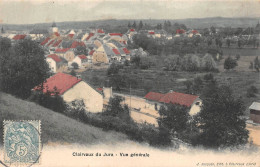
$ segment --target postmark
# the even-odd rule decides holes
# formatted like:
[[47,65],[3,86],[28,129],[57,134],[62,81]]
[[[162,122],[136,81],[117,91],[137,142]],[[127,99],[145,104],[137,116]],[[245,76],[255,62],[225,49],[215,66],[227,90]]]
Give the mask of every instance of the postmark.
[[28,165],[32,164],[39,163],[40,152],[41,150],[41,144],[40,133],[41,127],[40,129],[41,124],[39,120],[31,120],[27,121],[4,121],[4,162],[8,164],[21,164]]

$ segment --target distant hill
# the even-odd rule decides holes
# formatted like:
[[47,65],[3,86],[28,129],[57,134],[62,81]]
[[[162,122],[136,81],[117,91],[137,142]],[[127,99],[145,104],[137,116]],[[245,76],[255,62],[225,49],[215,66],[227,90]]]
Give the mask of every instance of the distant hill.
[[[228,26],[233,27],[240,27],[244,28],[249,27],[255,27],[258,22],[260,18],[231,18],[217,17],[213,17],[211,18],[198,18],[180,19],[170,20],[174,25],[174,23],[185,24],[187,27],[192,28],[207,28],[212,26],[219,27],[224,27]],[[129,21],[132,24],[134,20],[123,20],[111,19],[109,20],[104,20],[86,21],[72,22],[74,21],[66,22],[56,22],[57,26],[61,29],[85,29],[88,27],[110,26],[112,27],[115,26],[127,26]],[[40,23],[36,24],[19,25],[9,24],[0,24],[1,27],[2,25],[5,29],[9,30],[30,31],[34,29],[46,29],[50,27],[51,27],[52,23]],[[155,25],[159,23],[164,23],[164,20],[148,19],[144,20],[142,20],[143,22],[151,25]],[[137,24],[139,23],[140,19],[135,20]]]
[[[41,139],[43,143],[53,142],[68,143],[78,143],[86,145],[90,144],[101,143],[113,143],[122,142],[127,140],[126,136],[120,133],[114,132],[113,131],[105,132],[98,128],[87,125],[65,116],[45,108],[34,103],[22,100],[8,94],[0,92],[0,136],[3,136],[3,120],[41,120]],[[0,147],[3,143],[2,139],[4,138],[0,137]]]

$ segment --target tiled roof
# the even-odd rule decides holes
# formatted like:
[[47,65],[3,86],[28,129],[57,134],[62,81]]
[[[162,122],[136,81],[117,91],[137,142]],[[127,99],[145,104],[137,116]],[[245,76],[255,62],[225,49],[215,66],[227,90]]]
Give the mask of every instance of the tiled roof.
[[120,52],[116,49],[112,49],[113,51],[116,55],[120,55]]
[[54,40],[50,41],[47,45],[48,46],[52,45],[55,41],[56,40]]
[[123,48],[123,50],[126,54],[130,54],[130,52],[127,48]]
[[79,55],[78,57],[81,59],[87,59],[86,55]]
[[120,33],[109,33],[110,36],[122,36],[120,37],[124,36]]
[[63,40],[60,40],[56,41],[53,45],[53,47],[55,47],[59,46],[62,41]]
[[94,33],[89,33],[88,37],[86,39],[87,42],[93,35],[94,37]]
[[15,35],[13,38],[13,40],[20,40],[25,38],[27,36],[25,35]]
[[70,38],[73,38],[74,36],[74,34],[68,34],[69,39]]
[[59,56],[55,54],[52,54],[47,56],[48,58],[52,58],[55,62],[61,62],[62,61]]
[[198,96],[187,94],[175,92],[171,92],[171,93],[164,94],[166,95],[162,97],[159,101],[163,103],[169,103],[183,105],[189,107],[193,104],[193,103],[198,97]]
[[177,34],[181,34],[185,33],[185,30],[181,29],[177,29],[176,32]]
[[82,42],[74,41],[71,46],[71,48],[76,48],[78,46],[85,46],[84,42]]
[[97,29],[99,30],[96,32],[100,33],[104,33],[105,32],[101,29]]
[[96,50],[91,50],[89,53],[89,55],[93,55],[93,54],[95,51]]
[[136,30],[134,29],[130,29],[131,32],[134,32]]
[[63,53],[67,52],[70,48],[58,48],[54,51],[58,53]]
[[149,93],[145,95],[145,99],[153,101],[159,101],[164,95],[165,94],[154,92],[149,92]]
[[150,31],[149,34],[154,35],[155,33],[156,32]]
[[43,41],[42,41],[40,45],[44,45],[52,38],[48,37]]
[[199,32],[196,30],[192,30],[192,32],[193,34],[197,34]]
[[[68,74],[62,73],[58,73],[54,75],[46,80],[47,81],[43,83],[43,93],[47,93],[47,91],[49,91],[53,92],[55,87],[56,87],[59,93],[57,94],[60,95],[61,95],[68,90],[81,81],[81,79],[78,79],[78,78]],[[38,86],[37,86],[32,90],[38,90],[40,89],[40,85]],[[54,95],[54,93],[50,94],[53,95]]]

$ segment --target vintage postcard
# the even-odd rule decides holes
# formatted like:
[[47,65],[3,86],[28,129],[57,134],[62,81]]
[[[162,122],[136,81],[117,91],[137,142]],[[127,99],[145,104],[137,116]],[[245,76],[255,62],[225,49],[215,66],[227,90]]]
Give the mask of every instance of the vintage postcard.
[[183,0],[65,0],[0,0],[0,166],[86,167],[108,167],[144,166],[161,167],[260,167],[260,0]]

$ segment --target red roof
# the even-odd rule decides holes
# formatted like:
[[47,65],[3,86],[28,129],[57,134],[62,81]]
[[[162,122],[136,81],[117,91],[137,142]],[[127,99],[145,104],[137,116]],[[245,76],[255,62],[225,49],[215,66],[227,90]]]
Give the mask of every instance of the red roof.
[[96,50],[91,50],[89,53],[89,55],[93,55],[93,54],[95,51]]
[[126,54],[130,54],[130,52],[127,48],[123,48],[123,50]]
[[58,48],[54,51],[56,52],[63,53],[67,52],[70,48]]
[[42,40],[41,45],[44,45],[52,38],[48,37],[43,41]]
[[131,32],[134,32],[136,30],[134,29],[130,29]]
[[59,56],[55,54],[52,54],[47,56],[48,58],[52,58],[55,62],[59,62],[62,61]]
[[187,94],[175,92],[170,92],[172,93],[168,93],[159,100],[159,102],[168,103],[183,105],[189,107],[193,104],[193,102],[200,96],[198,96]]
[[96,88],[97,91],[101,91],[102,93],[103,89],[104,88]]
[[122,36],[120,37],[124,36],[120,33],[109,33],[110,36]]
[[74,41],[71,46],[71,48],[76,48],[78,46],[85,46],[84,42],[80,42]]
[[155,33],[156,32],[150,31],[149,34],[154,35]]
[[193,34],[197,34],[199,32],[196,30],[192,30],[192,32]]
[[94,33],[89,33],[88,37],[86,39],[87,42],[93,35],[94,37]]
[[27,36],[25,35],[15,35],[13,38],[13,40],[20,40],[25,38]]
[[[68,74],[62,73],[58,73],[54,75],[46,80],[47,81],[43,83],[43,93],[47,93],[47,91],[54,91],[55,86],[59,92],[58,95],[61,95],[68,90],[81,81],[81,79],[78,79],[78,78]],[[37,86],[32,90],[38,90],[40,89],[40,85],[38,86]],[[53,95],[54,95],[54,93],[50,94]]]
[[57,32],[54,32],[54,35],[58,37],[61,35]]
[[97,29],[99,30],[96,32],[100,33],[104,33],[105,32],[101,29]]
[[116,55],[120,55],[120,52],[116,49],[112,49],[113,51]]
[[177,34],[181,34],[185,33],[185,30],[181,29],[177,29],[176,32]]
[[74,36],[74,34],[68,34],[69,39],[70,38],[73,38]]
[[81,59],[87,59],[86,55],[79,55],[78,57]]
[[47,45],[48,46],[49,46],[54,43],[55,40],[50,41]]
[[53,44],[53,48],[54,47],[60,46],[59,45],[62,41],[63,40],[59,40],[57,41]]
[[164,95],[165,94],[154,92],[149,92],[149,93],[145,95],[145,98],[149,100],[155,101],[159,101]]

